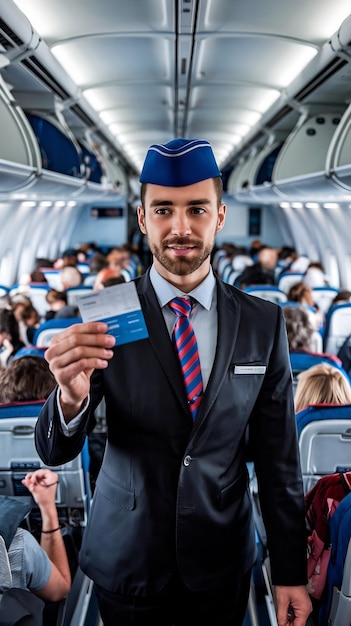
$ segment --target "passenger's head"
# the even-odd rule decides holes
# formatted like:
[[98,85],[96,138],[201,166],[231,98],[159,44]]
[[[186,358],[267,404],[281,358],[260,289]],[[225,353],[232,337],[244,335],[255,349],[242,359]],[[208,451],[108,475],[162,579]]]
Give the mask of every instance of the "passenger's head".
[[284,306],[282,309],[286,324],[289,348],[291,351],[300,349],[309,350],[310,344],[314,331],[309,315],[306,310],[303,309],[298,306],[294,307]]
[[67,289],[71,287],[75,287],[80,285],[83,281],[82,275],[76,267],[67,265],[61,269],[60,274],[63,289]]
[[56,386],[56,381],[49,368],[47,361],[42,356],[22,356],[19,358],[15,358],[0,374],[0,402],[4,403],[24,401],[32,401],[46,399]]
[[338,405],[347,404],[351,404],[351,387],[345,375],[338,368],[326,363],[321,363],[310,368],[301,373],[299,376],[294,399],[296,412],[302,410],[311,404],[334,404]]
[[264,268],[268,270],[273,270],[277,266],[279,250],[268,246],[262,246],[258,251],[257,256],[257,260],[262,266]]
[[54,289],[50,289],[46,294],[45,298],[50,307],[52,311],[58,311],[63,307],[67,305],[67,295],[65,291],[61,291]]
[[305,304],[309,306],[313,306],[313,299],[312,290],[310,286],[305,283],[300,281],[291,286],[288,292],[287,296],[289,301],[295,302],[299,302]]
[[339,290],[339,291],[335,296],[332,301],[330,306],[334,306],[336,305],[350,303],[351,301],[351,291],[347,290]]
[[[223,228],[226,208],[222,201],[222,186],[221,175],[210,144],[203,140],[176,139],[165,145],[152,145],[148,150],[140,178],[141,184],[141,203],[138,207],[138,219],[141,232],[148,237],[148,243],[153,256],[156,269],[166,278],[185,287],[185,281],[181,277],[192,275],[192,286],[207,275],[210,265],[210,256],[215,244],[215,235]],[[191,288],[190,279],[187,288]]]
[[5,308],[0,311],[0,345],[2,345],[4,339],[8,339],[14,345],[20,342],[20,338],[19,325],[17,320],[12,310]]

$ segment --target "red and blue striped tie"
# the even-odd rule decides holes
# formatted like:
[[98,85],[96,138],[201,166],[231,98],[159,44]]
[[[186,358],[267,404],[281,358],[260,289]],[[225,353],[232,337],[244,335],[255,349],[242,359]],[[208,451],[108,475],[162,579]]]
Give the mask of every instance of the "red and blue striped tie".
[[169,305],[176,315],[176,320],[173,332],[173,340],[176,347],[182,371],[187,394],[188,403],[193,419],[195,419],[202,396],[203,390],[203,385],[197,343],[193,328],[189,318],[192,308],[192,303],[188,298],[177,297],[170,302]]

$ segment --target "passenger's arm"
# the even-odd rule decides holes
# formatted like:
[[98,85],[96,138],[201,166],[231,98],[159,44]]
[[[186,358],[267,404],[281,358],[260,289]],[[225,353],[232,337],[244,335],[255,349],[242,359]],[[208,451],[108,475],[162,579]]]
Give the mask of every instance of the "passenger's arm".
[[106,324],[101,322],[90,322],[73,325],[53,337],[45,356],[60,388],[59,400],[66,423],[68,423],[79,414],[89,393],[90,385],[90,379],[94,369],[103,369],[107,367],[109,359],[113,356],[112,347],[116,344],[113,336],[105,334],[108,328]]
[[42,521],[42,530],[40,544],[49,557],[51,564],[51,572],[50,577],[46,585],[40,589],[32,592],[46,601],[54,602],[62,599],[67,596],[71,586],[71,578],[69,565],[66,550],[62,536],[55,501],[56,490],[58,481],[58,475],[54,472],[48,469],[40,469],[32,473],[28,473],[22,482],[28,489],[32,495],[40,510]]

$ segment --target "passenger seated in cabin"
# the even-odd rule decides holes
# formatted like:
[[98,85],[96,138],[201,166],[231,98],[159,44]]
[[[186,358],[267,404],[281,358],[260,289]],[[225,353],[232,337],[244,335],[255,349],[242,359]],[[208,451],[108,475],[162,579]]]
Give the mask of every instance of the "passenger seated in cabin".
[[244,289],[249,286],[258,285],[276,285],[275,270],[278,258],[278,250],[267,246],[262,246],[258,252],[257,257],[257,261],[251,265],[247,266],[244,270],[238,277],[235,282],[235,286],[239,287],[240,289]]
[[320,333],[314,330],[309,314],[305,309],[299,307],[283,306],[282,308],[286,324],[289,348],[290,352],[307,352],[320,353],[322,345]]
[[71,585],[71,575],[66,550],[62,536],[55,501],[58,478],[58,474],[48,469],[43,468],[27,474],[21,482],[29,491],[40,510],[42,522],[40,544],[29,531],[21,527],[11,528],[12,514],[15,505],[14,498],[0,497],[0,533],[3,537],[7,546],[13,587],[29,590],[44,601],[55,602],[65,598],[69,592]]
[[312,288],[305,283],[300,281],[291,286],[287,295],[289,301],[298,303],[308,311],[312,324],[314,329],[322,333],[325,325],[325,317],[322,311],[318,307],[318,305],[314,302],[313,297]]
[[342,289],[337,293],[331,302],[329,309],[334,306],[336,305],[343,304],[349,304],[351,301],[351,291],[344,289]]
[[328,277],[326,276],[325,271],[322,264],[318,262],[311,262],[308,266],[305,273],[303,278],[303,282],[313,289],[315,287],[323,287],[329,285]]
[[333,404],[337,405],[346,404],[351,404],[351,386],[344,374],[338,369],[326,363],[321,363],[306,370],[299,375],[294,398],[295,410],[297,413],[312,404]]
[[[119,280],[119,282],[125,282],[125,279],[118,268],[114,268],[106,267],[101,270],[97,275],[93,286],[93,290],[98,290],[104,287],[106,280],[110,279]],[[123,280],[119,279],[123,278]]]
[[50,289],[46,295],[46,300],[50,307],[45,316],[45,320],[47,321],[54,318],[74,318],[80,316],[79,309],[77,306],[72,305],[68,305],[67,300],[67,294],[63,291],[59,291],[55,289]]
[[29,345],[33,343],[33,339],[35,331],[40,325],[41,321],[41,318],[36,308],[30,303],[30,304],[22,309],[19,313],[19,320],[23,325],[24,333],[24,337],[23,339],[25,344]]
[[3,368],[7,367],[17,353],[25,344],[21,339],[19,325],[12,310],[8,308],[0,309],[0,367]]
[[56,386],[56,381],[54,376],[51,371],[47,362],[43,357],[27,355],[16,358],[0,373],[0,402],[4,403],[33,401],[46,399]]
[[337,354],[338,357],[341,361],[344,369],[348,375],[351,381],[351,335],[349,335],[345,340],[341,347],[340,348]]
[[122,276],[112,276],[108,277],[104,280],[103,280],[101,284],[101,288],[104,288],[112,286],[126,282],[124,276],[120,275]]
[[54,263],[54,268],[60,270],[60,278],[62,289],[66,289],[77,286],[83,283],[83,277],[81,273],[77,267],[78,260],[77,259],[77,251],[71,248],[64,251],[61,257],[58,258]]
[[81,285],[83,282],[83,277],[76,266],[67,266],[69,265],[63,267],[60,271],[60,278],[63,290],[68,289],[71,287],[75,287]]

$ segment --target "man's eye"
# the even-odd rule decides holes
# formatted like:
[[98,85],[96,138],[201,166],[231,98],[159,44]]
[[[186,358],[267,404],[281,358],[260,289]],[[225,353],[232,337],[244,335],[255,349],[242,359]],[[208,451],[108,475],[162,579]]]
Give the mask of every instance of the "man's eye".
[[167,214],[169,213],[169,209],[165,208],[158,208],[160,209],[156,209],[156,214],[163,215]]

